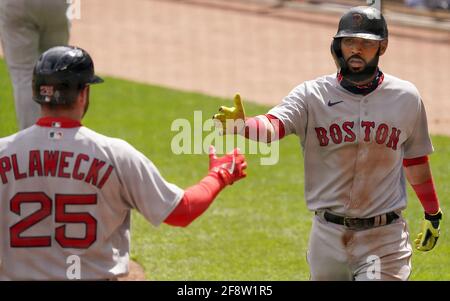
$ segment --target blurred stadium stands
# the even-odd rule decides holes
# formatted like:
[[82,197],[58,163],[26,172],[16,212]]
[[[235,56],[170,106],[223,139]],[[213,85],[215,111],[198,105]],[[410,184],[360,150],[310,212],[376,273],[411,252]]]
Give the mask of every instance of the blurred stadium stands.
[[[381,8],[386,18],[392,23],[414,27],[420,27],[427,28],[450,31],[450,0],[381,0]],[[319,10],[324,12],[337,13],[342,13],[350,7],[361,5],[367,5],[368,1],[364,0],[273,0],[247,0],[245,1],[269,5],[273,7],[278,7],[307,10]],[[231,0],[238,2],[243,0]]]
[[[390,7],[397,8],[412,7],[424,9],[435,10],[450,10],[450,0],[381,0],[382,4]],[[312,4],[317,3],[326,4],[326,3],[333,4],[331,3],[354,6],[357,5],[361,5],[368,2],[373,2],[369,1],[359,0],[361,1],[353,0],[297,0],[275,0],[276,4],[274,5],[283,5],[288,3],[301,2],[311,3]]]

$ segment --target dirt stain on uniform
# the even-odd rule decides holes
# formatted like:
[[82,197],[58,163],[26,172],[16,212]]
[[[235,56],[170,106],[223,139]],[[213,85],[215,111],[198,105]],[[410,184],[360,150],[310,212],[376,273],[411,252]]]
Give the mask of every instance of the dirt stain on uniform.
[[354,232],[350,230],[346,230],[342,236],[341,239],[343,246],[346,247],[350,244],[353,239],[354,235]]
[[359,154],[361,154],[357,163],[357,168],[354,181],[355,185],[353,189],[352,202],[349,208],[358,208],[362,210],[369,207],[375,196],[374,194],[375,190],[379,190],[382,186],[380,184],[392,169],[394,168],[396,154],[393,150],[387,147],[383,144],[378,144],[374,142],[372,143],[362,143],[359,148]]
[[[354,164],[349,164],[349,162],[354,162],[357,154],[357,149],[356,144],[349,144],[340,147],[334,151],[333,158],[338,158],[340,159],[335,161],[336,165],[335,169],[340,171],[340,173],[338,181],[340,185],[345,185],[345,187],[351,187],[352,176],[354,172]],[[347,206],[350,199],[350,189],[340,189],[341,193],[339,195],[335,195],[336,198],[343,201],[343,205]]]

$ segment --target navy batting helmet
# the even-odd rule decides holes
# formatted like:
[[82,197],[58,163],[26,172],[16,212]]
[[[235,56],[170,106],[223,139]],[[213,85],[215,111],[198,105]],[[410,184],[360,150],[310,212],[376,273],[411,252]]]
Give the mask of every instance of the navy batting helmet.
[[89,54],[83,49],[71,46],[58,46],[49,49],[40,56],[34,68],[33,75],[33,100],[41,104],[49,103],[50,104],[69,104],[75,101],[81,89],[90,84],[102,83],[103,79],[95,75],[93,62]]
[[[381,41],[388,39],[388,33],[387,24],[381,12],[377,8],[366,6],[359,6],[352,8],[341,17],[337,33],[333,38],[331,45],[331,52],[341,71],[343,71],[347,76],[351,76],[355,79],[363,79],[368,76],[370,76],[371,71],[369,69],[359,74],[349,74],[347,64],[342,54],[341,45],[341,38],[350,37]],[[376,58],[373,64],[378,64],[379,52]],[[377,66],[371,66],[374,71]]]
[[337,33],[334,38],[351,37],[355,37],[374,40],[385,40],[388,36],[387,24],[383,16],[379,10],[373,7],[363,6],[353,7],[341,17]]

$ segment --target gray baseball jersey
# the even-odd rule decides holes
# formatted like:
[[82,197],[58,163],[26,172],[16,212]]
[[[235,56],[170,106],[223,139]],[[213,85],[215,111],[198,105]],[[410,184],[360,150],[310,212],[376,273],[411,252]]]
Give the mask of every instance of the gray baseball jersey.
[[305,175],[305,195],[308,207],[312,211],[326,209],[342,215],[353,217],[370,217],[406,208],[406,189],[402,163],[403,158],[413,158],[430,154],[433,150],[428,131],[426,113],[420,95],[413,84],[385,73],[384,80],[376,90],[366,96],[353,94],[342,88],[334,74],[299,84],[280,104],[268,112],[280,119],[285,127],[286,134],[294,133],[299,136],[303,150]]
[[69,28],[70,24],[66,14],[68,7],[68,2],[64,0],[0,0],[0,36],[5,58],[7,63],[14,89],[14,95],[16,112],[19,128],[23,129],[34,124],[39,116],[40,109],[38,104],[32,101],[32,87],[31,89],[33,68],[40,54],[51,47],[61,45],[67,45],[69,38]]
[[14,135],[0,139],[0,280],[11,279],[67,279],[74,254],[79,260],[79,275],[81,279],[110,279],[127,273],[128,268],[130,237],[130,209],[135,208],[149,221],[156,226],[163,222],[180,201],[184,193],[182,189],[165,181],[150,160],[123,140],[106,137],[86,128],[56,120],[50,120],[52,126],[35,125]]

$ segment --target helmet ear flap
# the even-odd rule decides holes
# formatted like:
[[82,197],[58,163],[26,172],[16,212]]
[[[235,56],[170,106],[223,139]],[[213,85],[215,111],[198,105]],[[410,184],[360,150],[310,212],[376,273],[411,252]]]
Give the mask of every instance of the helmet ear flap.
[[380,45],[379,56],[381,56],[386,52],[388,45],[388,39],[387,39],[380,41]]
[[339,70],[337,71],[339,71],[343,68],[344,68],[346,63],[343,57],[341,47],[341,38],[334,38],[332,41],[330,48],[331,52],[332,55],[335,62],[336,66]]

